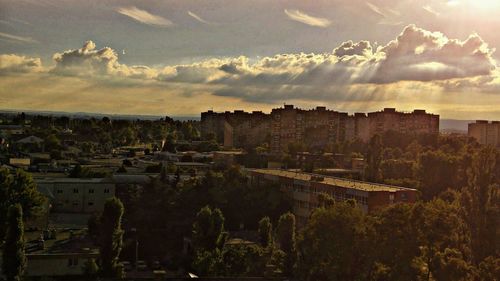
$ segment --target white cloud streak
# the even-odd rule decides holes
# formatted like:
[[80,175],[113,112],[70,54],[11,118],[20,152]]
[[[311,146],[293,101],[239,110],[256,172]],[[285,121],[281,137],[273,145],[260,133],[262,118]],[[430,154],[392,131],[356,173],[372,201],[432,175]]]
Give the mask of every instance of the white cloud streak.
[[202,18],[193,12],[189,11],[188,10],[188,15],[200,22],[206,24],[210,24],[212,23]]
[[131,18],[139,22],[149,25],[164,27],[170,26],[174,24],[169,20],[163,17],[149,13],[148,11],[142,10],[134,6],[130,7],[122,7],[117,9],[117,12],[121,14]]
[[6,33],[0,32],[0,39],[4,40],[8,40],[26,43],[38,43],[38,41],[30,37],[24,37],[10,34]]
[[295,21],[311,26],[324,28],[330,26],[332,22],[329,20],[325,18],[315,17],[298,10],[291,10],[285,9],[284,11],[288,18],[294,21]]

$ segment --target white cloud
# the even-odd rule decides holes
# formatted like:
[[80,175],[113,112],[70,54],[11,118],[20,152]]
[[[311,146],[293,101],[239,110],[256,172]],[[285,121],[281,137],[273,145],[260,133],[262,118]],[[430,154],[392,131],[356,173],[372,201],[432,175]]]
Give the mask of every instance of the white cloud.
[[210,22],[205,20],[196,14],[190,11],[186,12],[188,13],[188,15],[192,17],[198,21],[202,23],[208,24],[212,24]]
[[33,58],[11,54],[0,55],[0,73],[22,73],[35,72],[39,72],[43,70],[42,65],[40,58]]
[[5,40],[13,40],[18,42],[29,43],[38,43],[38,41],[30,37],[24,37],[10,34],[6,33],[0,32],[0,39]]
[[311,26],[318,27],[327,27],[331,25],[331,21],[325,18],[323,18],[311,16],[301,11],[297,10],[289,10],[285,9],[284,11],[287,16],[292,20]]
[[129,17],[137,21],[145,24],[164,27],[173,25],[173,23],[169,20],[163,17],[149,13],[148,11],[142,10],[134,6],[130,7],[122,7],[117,9],[117,12],[121,14]]
[[431,7],[432,6],[427,5],[425,6],[422,7],[422,8],[429,13],[437,17],[438,16],[440,16],[440,13]]
[[369,2],[366,2],[367,5],[371,11],[380,16],[385,18],[386,16],[386,15],[382,10],[382,9],[375,5]]

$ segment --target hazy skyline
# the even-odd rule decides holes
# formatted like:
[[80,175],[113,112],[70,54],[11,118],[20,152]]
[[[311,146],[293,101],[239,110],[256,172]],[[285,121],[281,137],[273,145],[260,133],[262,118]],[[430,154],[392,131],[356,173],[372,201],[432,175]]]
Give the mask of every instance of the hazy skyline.
[[495,28],[500,22],[496,16],[500,11],[500,2],[491,0],[417,1],[276,1],[196,1],[192,0],[150,1],[102,1],[0,0],[0,109],[44,110],[116,113],[123,114],[194,115],[211,108],[218,111],[237,109],[268,111],[286,102],[307,108],[318,105],[349,112],[378,110],[384,107],[396,107],[402,110],[423,108],[447,118],[466,119],[500,119],[500,70],[498,65],[500,38]]

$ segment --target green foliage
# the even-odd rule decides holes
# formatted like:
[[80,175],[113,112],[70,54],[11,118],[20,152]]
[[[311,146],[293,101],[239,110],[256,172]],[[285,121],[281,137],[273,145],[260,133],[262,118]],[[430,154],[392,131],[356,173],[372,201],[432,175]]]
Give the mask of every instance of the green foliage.
[[347,202],[339,202],[327,209],[321,207],[315,211],[309,221],[302,233],[299,245],[299,272],[301,280],[366,280],[370,266],[369,259],[371,230],[361,209],[354,204]]
[[258,230],[260,242],[263,247],[267,247],[271,245],[272,245],[272,224],[270,218],[266,216],[259,221],[259,226]]
[[99,268],[95,260],[96,259],[90,258],[84,263],[84,273],[86,277],[90,280],[95,280],[99,271]]
[[278,224],[276,236],[277,241],[281,250],[286,254],[284,262],[284,274],[287,276],[292,276],[294,272],[297,259],[296,239],[295,226],[295,217],[292,213],[288,212],[280,217]]
[[77,164],[70,172],[68,176],[68,177],[73,178],[104,178],[108,176],[109,176],[107,172],[99,171],[94,171],[86,167],[83,167],[79,164]]
[[7,281],[20,281],[22,277],[26,264],[24,237],[24,230],[22,206],[20,204],[16,204],[9,207],[7,219],[7,229],[5,238],[5,242],[3,246],[2,267],[2,271]]
[[500,192],[498,168],[500,166],[497,161],[500,157],[498,151],[492,148],[484,148],[475,154],[472,161],[472,165],[468,172],[469,180],[468,186],[463,190],[461,201],[463,217],[468,226],[471,244],[470,246],[474,263],[478,264],[487,257],[500,254],[500,222],[498,219],[500,216]]
[[107,277],[112,277],[117,276],[118,259],[122,248],[123,240],[122,242],[123,232],[121,226],[121,222],[124,209],[122,202],[114,197],[107,200],[105,204],[103,213],[99,222],[99,235],[100,233],[99,241],[101,260],[101,267],[103,275]]
[[195,246],[196,251],[212,251],[217,248],[221,248],[225,241],[224,240],[225,236],[224,231],[224,218],[221,211],[217,208],[212,210],[209,206],[206,206],[200,210],[197,215],[196,220],[193,225],[192,237],[194,248]]
[[5,224],[9,207],[16,204],[20,204],[23,210],[23,220],[34,217],[38,214],[46,199],[43,195],[39,193],[35,184],[30,174],[20,169],[13,175],[9,173],[7,169],[0,169],[0,238],[5,235],[6,226]]
[[456,187],[458,180],[457,172],[459,163],[457,157],[448,155],[440,151],[429,151],[424,153],[420,154],[417,164],[416,173],[416,177],[419,182],[419,188],[422,193],[424,200],[430,200],[442,192],[449,188]]

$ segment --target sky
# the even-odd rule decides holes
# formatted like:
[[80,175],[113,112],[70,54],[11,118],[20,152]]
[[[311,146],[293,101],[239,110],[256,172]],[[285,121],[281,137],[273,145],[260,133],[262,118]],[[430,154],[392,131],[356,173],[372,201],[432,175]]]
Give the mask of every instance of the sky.
[[500,24],[500,0],[317,0],[313,1],[295,0],[106,0],[94,1],[60,0],[0,0],[0,109],[192,116],[210,109],[221,111],[239,109],[269,111],[286,103],[305,108],[320,106],[351,113],[375,111],[389,106],[404,111],[422,109],[439,114],[444,118],[500,120],[500,53],[495,51],[500,45],[497,28]]

